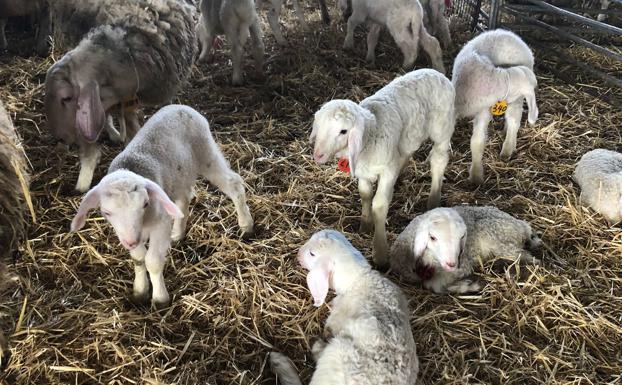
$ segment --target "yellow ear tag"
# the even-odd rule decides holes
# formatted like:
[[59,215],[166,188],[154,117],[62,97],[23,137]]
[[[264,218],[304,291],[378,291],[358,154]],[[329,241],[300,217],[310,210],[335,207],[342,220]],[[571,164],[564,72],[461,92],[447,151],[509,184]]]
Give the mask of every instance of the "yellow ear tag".
[[507,102],[506,100],[503,100],[496,102],[490,109],[491,114],[494,116],[500,116],[504,115],[507,109]]

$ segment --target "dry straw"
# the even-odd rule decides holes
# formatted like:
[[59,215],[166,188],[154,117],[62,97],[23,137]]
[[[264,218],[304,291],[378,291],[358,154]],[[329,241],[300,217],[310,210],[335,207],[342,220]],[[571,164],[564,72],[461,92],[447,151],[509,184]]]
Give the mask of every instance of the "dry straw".
[[[321,334],[328,307],[314,308],[293,253],[313,232],[329,226],[343,231],[365,255],[370,255],[371,236],[357,234],[360,206],[355,182],[331,165],[319,167],[311,160],[308,138],[313,112],[331,98],[344,97],[359,100],[377,90],[399,73],[400,54],[386,35],[380,43],[377,68],[364,64],[364,35],[357,35],[356,53],[345,53],[340,49],[344,34],[341,23],[323,28],[316,10],[310,22],[312,32],[300,31],[291,13],[285,23],[291,48],[277,48],[266,24],[267,79],[249,79],[246,87],[230,88],[229,54],[218,51],[214,64],[199,66],[178,101],[191,105],[206,115],[231,165],[244,177],[257,227],[256,238],[246,242],[239,237],[233,205],[221,193],[201,182],[191,209],[187,240],[174,245],[165,274],[173,305],[161,314],[133,305],[128,299],[132,283],[132,265],[110,228],[96,212],[79,234],[67,233],[80,198],[71,192],[78,172],[76,151],[63,151],[45,129],[42,107],[42,81],[51,60],[5,57],[0,66],[0,98],[5,101],[25,142],[25,148],[34,168],[31,193],[38,222],[32,225],[18,262],[9,268],[19,276],[19,283],[5,290],[0,308],[1,326],[11,336],[11,357],[0,377],[3,384],[273,384],[275,380],[266,365],[266,353],[276,348],[290,355],[306,380],[314,368],[309,352],[313,339]],[[461,121],[457,127],[443,193],[443,204],[492,204],[532,223],[547,244],[542,267],[486,264],[480,277],[487,285],[481,294],[460,297],[435,295],[416,287],[402,286],[410,299],[413,329],[421,361],[420,384],[620,384],[622,369],[622,237],[618,227],[608,228],[601,217],[577,204],[578,193],[570,178],[573,166],[581,154],[595,147],[621,149],[622,113],[540,72],[538,94],[541,116],[536,126],[520,129],[517,155],[508,164],[499,160],[500,134],[492,128],[486,155],[487,181],[474,192],[467,185],[471,125]],[[425,147],[416,156],[398,182],[388,221],[390,242],[425,205],[430,183]],[[108,143],[95,177],[97,181],[120,148]],[[456,50],[445,53],[448,69]]]

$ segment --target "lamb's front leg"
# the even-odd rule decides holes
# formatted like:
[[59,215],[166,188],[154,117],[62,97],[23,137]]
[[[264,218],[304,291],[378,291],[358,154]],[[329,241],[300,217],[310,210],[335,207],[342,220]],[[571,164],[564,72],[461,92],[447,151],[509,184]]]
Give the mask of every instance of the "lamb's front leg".
[[440,204],[440,199],[444,172],[449,160],[449,150],[450,142],[448,140],[440,143],[435,143],[431,151],[430,159],[431,181],[431,188],[428,200],[427,207],[429,209],[437,208]]
[[168,219],[160,219],[161,222],[157,224],[151,232],[149,238],[149,246],[145,258],[145,264],[152,286],[152,302],[156,308],[162,308],[167,306],[171,300],[165,284],[163,273],[171,243],[171,221]]
[[360,228],[360,233],[367,233],[371,232],[372,228],[372,206],[373,186],[372,182],[368,180],[363,178],[358,178],[358,186],[362,204],[362,210]]
[[354,10],[352,14],[349,18],[347,22],[347,31],[344,43],[343,48],[347,50],[350,50],[354,48],[354,32],[357,26],[365,21],[365,16],[361,13]]
[[149,299],[149,280],[146,267],[145,266],[145,257],[147,250],[144,243],[133,250],[129,251],[134,264],[135,276],[133,286],[133,300],[137,303],[147,303]]
[[372,212],[375,230],[374,235],[373,261],[380,267],[386,267],[388,264],[388,248],[385,225],[387,217],[389,206],[392,199],[394,185],[397,179],[397,173],[392,170],[386,170],[379,178],[377,190],[372,203]]
[[80,170],[78,179],[75,187],[77,191],[84,193],[89,190],[93,177],[95,169],[99,161],[101,154],[101,152],[97,143],[80,142],[79,145]]

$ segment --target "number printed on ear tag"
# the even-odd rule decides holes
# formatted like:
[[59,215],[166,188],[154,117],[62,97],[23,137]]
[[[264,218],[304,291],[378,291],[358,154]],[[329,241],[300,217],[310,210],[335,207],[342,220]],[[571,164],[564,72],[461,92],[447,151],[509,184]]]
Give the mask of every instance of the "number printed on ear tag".
[[496,102],[490,109],[491,114],[494,116],[500,116],[504,115],[507,109],[507,102],[506,100],[503,100]]

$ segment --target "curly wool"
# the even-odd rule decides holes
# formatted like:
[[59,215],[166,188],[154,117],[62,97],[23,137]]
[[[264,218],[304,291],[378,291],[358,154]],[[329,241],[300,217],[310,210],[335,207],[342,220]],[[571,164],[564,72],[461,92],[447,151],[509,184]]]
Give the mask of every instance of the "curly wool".
[[583,155],[577,164],[573,174],[574,181],[580,186],[581,190],[580,201],[593,209],[605,217],[609,222],[614,223],[620,222],[622,218],[622,154],[617,152],[603,149],[595,149]]

